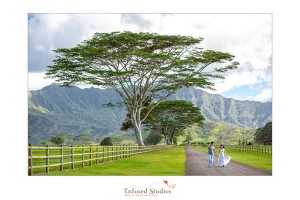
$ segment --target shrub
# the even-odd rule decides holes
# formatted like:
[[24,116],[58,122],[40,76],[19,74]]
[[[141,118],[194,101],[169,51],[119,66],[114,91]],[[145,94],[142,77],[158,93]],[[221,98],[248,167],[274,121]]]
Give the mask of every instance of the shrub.
[[64,139],[62,137],[58,136],[53,136],[50,140],[51,142],[57,145],[60,145],[64,143]]
[[110,137],[105,137],[107,138],[104,138],[100,144],[102,146],[113,146],[113,145],[112,141]]

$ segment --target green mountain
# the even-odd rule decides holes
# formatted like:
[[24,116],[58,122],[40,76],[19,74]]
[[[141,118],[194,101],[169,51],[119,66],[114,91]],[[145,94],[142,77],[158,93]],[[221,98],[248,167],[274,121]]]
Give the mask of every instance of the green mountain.
[[[118,132],[125,117],[126,110],[123,106],[109,107],[104,105],[108,103],[119,103],[121,100],[117,93],[112,89],[100,89],[96,88],[82,89],[77,87],[69,88],[58,87],[55,83],[36,91],[30,91],[28,94],[28,125],[29,143],[36,144],[48,139],[53,135],[63,133],[70,133],[74,135],[85,133],[89,133],[96,138],[107,134],[110,132]],[[170,100],[181,99],[192,102],[201,108],[202,113],[207,121],[218,122],[225,124],[248,128],[256,128],[264,126],[272,117],[272,102],[265,103],[252,101],[240,101],[223,97],[220,95],[209,94],[199,89],[191,88],[183,88],[174,95],[169,98]]]
[[202,113],[207,121],[219,122],[228,125],[232,125],[245,128],[256,128],[264,126],[267,122],[271,121],[272,117],[272,102],[264,102],[264,103],[256,101],[243,101],[237,100],[230,98],[224,98],[223,96],[216,94],[211,94],[199,89],[191,88],[185,89],[180,90],[174,95],[169,99],[175,100],[179,99],[189,101],[200,107]]

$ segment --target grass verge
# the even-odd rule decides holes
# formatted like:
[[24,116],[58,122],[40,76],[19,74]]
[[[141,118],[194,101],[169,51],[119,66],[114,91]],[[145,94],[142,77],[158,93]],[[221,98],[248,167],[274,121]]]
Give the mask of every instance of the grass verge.
[[101,165],[88,166],[84,168],[54,172],[50,172],[49,174],[43,174],[41,175],[54,176],[115,176],[156,176],[154,175],[161,176],[159,175],[168,176],[178,176],[184,175],[185,163],[185,154],[184,147],[180,146],[167,149],[162,151],[145,154],[133,157],[127,158],[108,163],[100,164]]
[[[272,171],[272,155],[266,154],[260,154],[254,153],[242,152],[234,150],[226,150],[226,154],[230,156],[232,160],[238,162],[257,168],[269,171]],[[202,151],[207,152],[207,147],[200,146],[196,146],[193,148],[195,148]],[[218,154],[218,149],[216,149],[216,153]]]

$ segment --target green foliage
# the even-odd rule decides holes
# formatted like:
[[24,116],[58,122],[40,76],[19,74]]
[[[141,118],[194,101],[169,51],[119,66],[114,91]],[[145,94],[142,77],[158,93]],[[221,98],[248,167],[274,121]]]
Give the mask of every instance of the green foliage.
[[[184,134],[184,129],[194,124],[202,125],[204,119],[200,112],[200,108],[193,105],[192,103],[181,100],[176,100],[174,101],[165,101],[161,103],[153,109],[151,113],[147,118],[144,123],[152,129],[153,129],[165,136],[165,140],[166,144],[171,144],[176,142],[178,136]],[[147,112],[147,108],[142,111]],[[149,105],[150,108],[153,105]]]
[[45,146],[50,145],[53,143],[51,142],[46,140],[40,143]]
[[54,144],[58,145],[62,145],[64,143],[64,139],[60,136],[54,136],[50,139],[50,143],[51,142]]
[[254,138],[255,130],[253,129],[247,130],[249,129],[245,129],[238,127],[226,125],[220,123],[210,122],[206,122],[197,130],[195,130],[197,133],[198,138],[201,138],[204,143],[213,141],[217,144],[241,144],[250,142],[254,142]]
[[255,140],[258,144],[259,143],[267,145],[272,145],[272,122],[268,122],[264,127],[257,129],[255,136]]
[[[95,33],[91,39],[84,41],[75,47],[67,49],[63,48],[55,50],[57,55],[53,65],[48,67],[46,76],[60,82],[62,86],[69,87],[81,83],[107,87],[112,87],[120,96],[131,116],[132,125],[136,135],[138,144],[143,145],[141,130],[141,124],[147,117],[152,110],[151,108],[142,119],[140,115],[140,112],[146,101],[155,97],[158,102],[152,108],[182,87],[189,87],[193,86],[212,89],[214,84],[210,78],[224,79],[223,74],[229,70],[236,69],[239,63],[233,60],[234,56],[226,53],[210,50],[203,50],[199,45],[203,39],[188,36],[170,35],[159,35],[155,33],[135,33],[126,31],[124,32],[100,33]],[[210,67],[214,63],[214,68]]]
[[[63,86],[71,86],[80,82],[96,85],[111,86],[112,82],[120,83],[120,77],[144,78],[145,72],[151,72],[154,68],[156,76],[160,77],[162,83],[171,83],[152,88],[157,91],[173,88],[178,85],[187,86],[211,87],[213,84],[207,80],[211,77],[225,78],[219,74],[237,67],[238,63],[233,61],[234,56],[227,53],[209,50],[205,51],[197,45],[202,42],[203,38],[194,38],[189,36],[169,35],[159,35],[155,33],[135,33],[126,31],[124,32],[100,33],[95,33],[91,39],[84,41],[75,47],[67,49],[63,48],[55,50],[58,55],[54,61],[54,65],[50,66],[46,75],[62,82]],[[223,65],[213,71],[215,73],[202,73],[207,66],[213,63],[225,63],[229,61],[228,65]]]
[[144,144],[147,145],[154,145],[158,144],[161,140],[162,139],[162,135],[158,132],[157,131],[152,129],[150,132],[150,133],[147,137],[146,139],[145,137]]
[[102,146],[113,146],[112,139],[109,137],[107,137],[103,139],[100,144]]
[[189,127],[184,130],[185,135],[185,139],[184,142],[188,144],[192,143],[190,142],[192,141],[198,137],[197,128],[199,127],[195,126],[190,126],[192,127]]

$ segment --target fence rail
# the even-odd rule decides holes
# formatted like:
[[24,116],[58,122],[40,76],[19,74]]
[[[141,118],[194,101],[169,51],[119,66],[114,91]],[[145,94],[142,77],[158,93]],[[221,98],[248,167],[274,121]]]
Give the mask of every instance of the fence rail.
[[[226,145],[225,143],[224,147],[225,145],[226,150],[233,150],[243,152],[248,152],[260,154],[272,154],[272,145]],[[214,146],[218,149],[218,145]],[[207,146],[206,144],[205,146]]]
[[86,165],[91,166],[95,164],[109,162],[116,160],[133,156],[161,150],[171,147],[166,145],[144,146],[97,146],[93,145],[87,146],[47,146],[45,147],[28,145],[28,174],[31,175],[44,172],[49,173],[49,171],[61,171],[65,169],[84,168]]
[[272,154],[272,146],[270,145],[227,145],[224,147],[228,150],[234,150],[244,152],[250,152],[260,154]]

